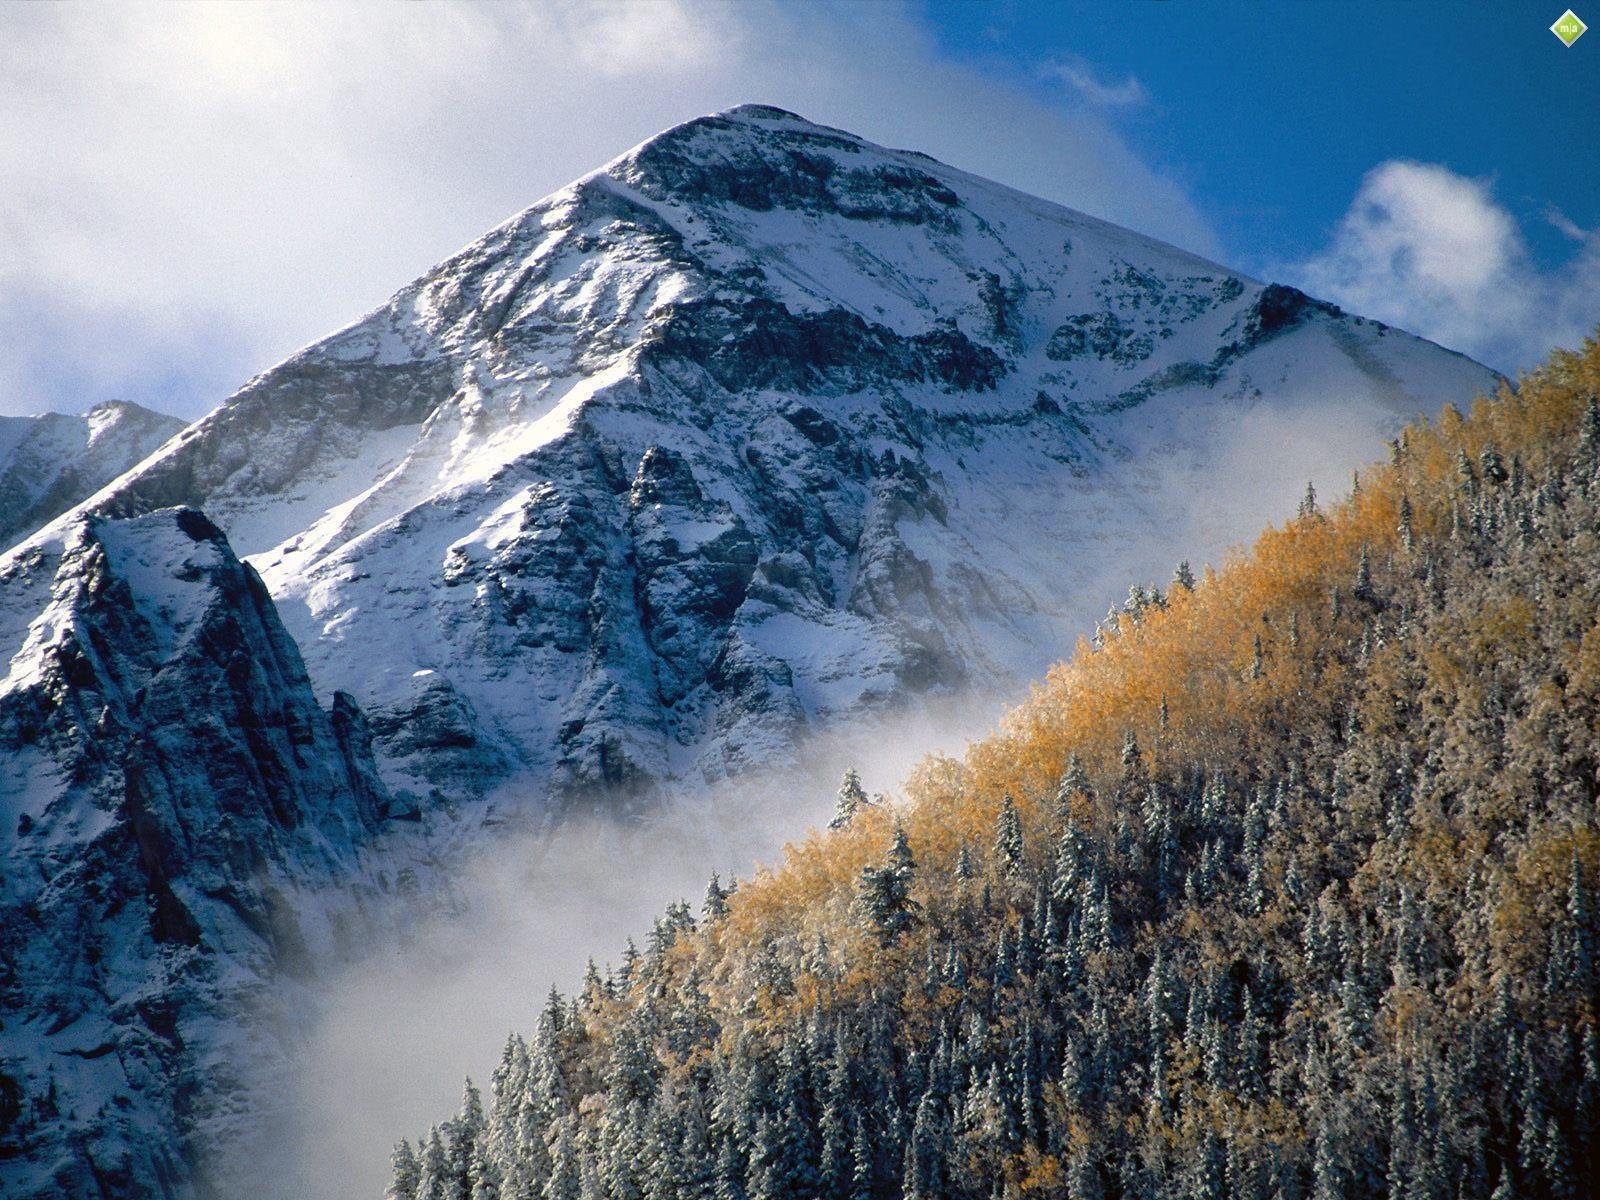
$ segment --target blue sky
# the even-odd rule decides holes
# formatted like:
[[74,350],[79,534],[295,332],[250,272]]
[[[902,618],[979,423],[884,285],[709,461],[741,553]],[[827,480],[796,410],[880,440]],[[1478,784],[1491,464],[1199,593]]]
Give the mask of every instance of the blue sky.
[[[1180,179],[1235,259],[1292,260],[1314,253],[1346,210],[1363,175],[1381,161],[1399,158],[1439,164],[1461,175],[1494,180],[1494,194],[1522,223],[1536,261],[1547,268],[1570,258],[1572,240],[1545,218],[1551,205],[1584,230],[1600,227],[1600,33],[1566,48],[1549,32],[1561,3],[1423,3],[1416,0],[1227,0],[1044,4],[1001,0],[993,3],[935,2],[924,10],[941,50],[1028,83],[1044,100],[1072,89],[1048,70],[1052,61],[1077,64],[1109,92],[1118,127],[1138,154]],[[1589,19],[1600,24],[1600,2]]]
[[671,123],[747,101],[771,102],[888,144],[921,149],[953,164],[1174,242],[1260,277],[1284,280],[1512,371],[1592,332],[1600,318],[1600,155],[1588,115],[1600,110],[1600,29],[1565,49],[1549,31],[1557,5],[1406,0],[1150,0],[1128,3],[1003,0],[544,0],[536,4],[273,3],[243,4],[0,5],[0,414],[79,409],[115,397],[194,417],[298,347],[360,316],[406,282],[507,216]]

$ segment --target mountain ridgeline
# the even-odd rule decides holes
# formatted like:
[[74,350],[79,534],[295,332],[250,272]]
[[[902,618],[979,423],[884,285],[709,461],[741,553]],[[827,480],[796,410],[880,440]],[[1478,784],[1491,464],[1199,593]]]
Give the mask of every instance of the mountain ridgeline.
[[148,456],[183,428],[184,422],[127,402],[111,401],[96,406],[82,415],[47,414],[29,417],[0,417],[0,550],[81,502]]
[[[1463,356],[1087,216],[767,106],[745,106],[670,129],[520,213],[400,291],[386,305],[258,377],[97,499],[94,510],[123,515],[182,505],[202,509],[262,576],[320,691],[352,694],[370,720],[380,772],[398,799],[420,809],[481,799],[511,784],[529,809],[707,783],[791,763],[807,738],[862,727],[926,694],[1012,698],[1096,612],[1116,545],[1117,575],[1161,570],[1180,553],[1211,554],[1255,533],[1310,454],[1332,455],[1340,472],[1372,455],[1402,421],[1496,380]],[[31,540],[48,559],[82,513],[72,513]],[[0,559],[0,583],[49,569]]]
[[1600,942],[1600,341],[1473,405],[1407,430],[1344,504],[1323,512],[1309,492],[1298,516],[1198,582],[1184,568],[1166,595],[1145,588],[964,760],[931,759],[913,775],[903,804],[872,804],[849,778],[834,829],[790,848],[781,864],[731,889],[713,881],[699,916],[675,904],[617,969],[591,974],[575,997],[552,996],[527,1037],[512,1036],[485,1099],[470,1083],[461,1113],[394,1156],[393,1200],[954,1200],[967,1197],[1327,1199],[1577,1197],[1600,1172],[1600,1056],[1596,1004]]

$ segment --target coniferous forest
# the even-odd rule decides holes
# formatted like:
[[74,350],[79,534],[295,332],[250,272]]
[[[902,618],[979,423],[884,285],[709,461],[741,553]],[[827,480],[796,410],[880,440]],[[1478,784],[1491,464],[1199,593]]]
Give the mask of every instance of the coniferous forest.
[[1487,398],[1406,431],[1342,504],[1321,508],[1310,490],[1298,516],[1213,573],[1181,569],[1166,590],[1142,586],[993,735],[962,758],[926,761],[895,803],[874,803],[850,776],[832,829],[792,848],[777,868],[666,911],[640,951],[531,1014],[483,1092],[469,1084],[460,1114],[394,1155],[394,1200],[877,1200],[988,1197],[1489,1200],[1586,1196],[1600,1170],[1600,1040],[1596,1030],[1600,876],[1600,341]]

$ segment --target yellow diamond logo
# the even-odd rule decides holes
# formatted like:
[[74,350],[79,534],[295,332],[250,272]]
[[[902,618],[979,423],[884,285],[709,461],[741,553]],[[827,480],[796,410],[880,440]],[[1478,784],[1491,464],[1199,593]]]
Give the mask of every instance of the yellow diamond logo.
[[1551,30],[1560,41],[1570,48],[1586,30],[1587,26],[1569,9],[1551,26]]

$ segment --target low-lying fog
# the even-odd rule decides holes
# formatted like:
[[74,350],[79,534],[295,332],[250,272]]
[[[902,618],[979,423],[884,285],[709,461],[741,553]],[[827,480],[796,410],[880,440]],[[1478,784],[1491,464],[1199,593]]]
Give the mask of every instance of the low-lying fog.
[[709,875],[749,877],[757,863],[774,863],[784,844],[828,822],[844,765],[856,763],[870,791],[889,791],[932,748],[959,752],[966,739],[992,726],[997,711],[947,708],[941,715],[898,722],[873,740],[883,749],[870,757],[818,746],[807,757],[822,765],[804,776],[749,781],[713,799],[687,803],[630,823],[591,816],[567,821],[552,832],[525,832],[482,838],[482,849],[447,875],[453,895],[447,907],[342,972],[320,983],[298,1047],[289,1094],[271,1098],[286,1111],[245,1167],[251,1191],[263,1200],[327,1200],[381,1196],[388,1180],[388,1153],[401,1136],[415,1138],[456,1111],[467,1074],[486,1092],[509,1032],[531,1033],[552,985],[569,995],[579,983],[590,957],[615,963],[630,936],[642,947],[651,922],[670,902],[687,898],[698,913]]

